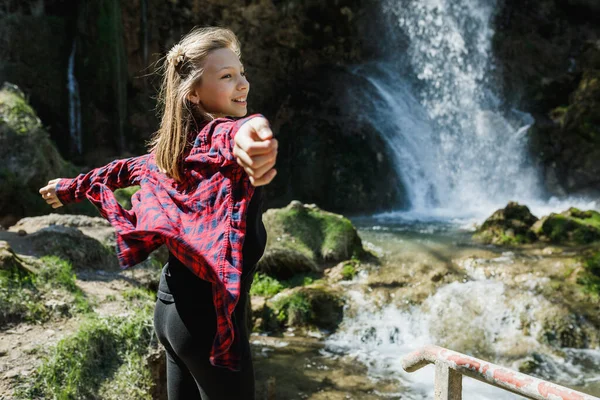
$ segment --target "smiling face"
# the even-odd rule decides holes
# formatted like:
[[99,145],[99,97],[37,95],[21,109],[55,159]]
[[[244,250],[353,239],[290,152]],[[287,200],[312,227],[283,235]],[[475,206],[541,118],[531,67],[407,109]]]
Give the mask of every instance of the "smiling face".
[[204,69],[200,82],[188,97],[189,100],[198,105],[206,112],[213,115],[215,118],[228,116],[235,117],[244,117],[247,113],[247,97],[250,87],[249,83],[245,76],[244,68],[236,54],[228,48],[213,50],[206,58],[203,65]]

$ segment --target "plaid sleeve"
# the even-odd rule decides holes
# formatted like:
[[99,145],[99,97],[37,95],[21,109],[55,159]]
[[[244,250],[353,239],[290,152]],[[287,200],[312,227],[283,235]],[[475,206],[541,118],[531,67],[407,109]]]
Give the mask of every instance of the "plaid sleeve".
[[56,193],[59,200],[65,205],[70,203],[82,201],[86,198],[86,193],[94,183],[102,183],[112,190],[132,186],[138,184],[141,179],[142,173],[150,154],[146,154],[141,156],[124,159],[116,160],[103,167],[94,169],[86,174],[81,174],[75,178],[71,179],[65,178],[60,179],[56,187]]

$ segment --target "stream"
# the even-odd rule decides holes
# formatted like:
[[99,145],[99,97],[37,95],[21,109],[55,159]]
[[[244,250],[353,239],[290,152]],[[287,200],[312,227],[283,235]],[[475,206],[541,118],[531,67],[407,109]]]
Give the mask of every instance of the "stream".
[[[410,374],[403,371],[401,364],[403,356],[427,344],[435,344],[516,370],[522,365],[536,365],[528,374],[594,395],[600,395],[600,349],[560,348],[538,341],[542,327],[537,313],[553,312],[553,304],[544,295],[552,276],[570,268],[575,253],[546,247],[508,250],[474,243],[471,239],[472,232],[464,227],[464,221],[446,222],[435,221],[421,222],[380,217],[353,218],[365,246],[379,255],[382,265],[361,272],[351,281],[344,282],[347,303],[342,324],[331,336],[317,332],[307,338],[298,338],[292,331],[268,344],[259,336],[254,341],[259,382],[269,376],[276,376],[278,399],[433,399],[434,369],[432,365]],[[521,397],[463,376],[463,398],[467,400],[517,399]]]

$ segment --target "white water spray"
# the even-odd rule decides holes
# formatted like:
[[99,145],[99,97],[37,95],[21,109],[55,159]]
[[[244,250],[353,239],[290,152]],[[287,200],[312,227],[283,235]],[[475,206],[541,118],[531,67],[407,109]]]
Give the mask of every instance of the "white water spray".
[[74,71],[75,66],[76,44],[76,40],[74,40],[68,63],[68,76],[69,110],[69,130],[71,139],[74,144],[79,154],[82,154],[82,140],[81,117],[81,111],[79,87]]
[[[377,299],[369,298],[360,290],[349,290],[350,306],[341,328],[326,341],[328,351],[353,358],[368,366],[370,375],[375,378],[398,379],[403,386],[411,388],[409,393],[401,393],[403,399],[433,399],[434,368],[430,366],[413,373],[405,373],[401,366],[403,356],[427,344],[435,344],[478,357],[517,370],[520,363],[531,359],[531,354],[535,354],[542,367],[541,373],[544,379],[550,379],[561,384],[582,385],[598,378],[596,372],[600,365],[600,350],[564,349],[564,357],[556,356],[554,350],[538,342],[536,338],[541,328],[535,321],[534,314],[540,309],[549,305],[547,300],[531,292],[520,293],[516,297],[502,282],[484,279],[462,283],[457,282],[444,286],[420,305],[404,309],[392,304],[381,307],[376,305]],[[463,378],[463,398],[467,400],[507,400],[521,397],[468,378]],[[524,320],[533,321],[529,332],[525,333],[522,327]]]

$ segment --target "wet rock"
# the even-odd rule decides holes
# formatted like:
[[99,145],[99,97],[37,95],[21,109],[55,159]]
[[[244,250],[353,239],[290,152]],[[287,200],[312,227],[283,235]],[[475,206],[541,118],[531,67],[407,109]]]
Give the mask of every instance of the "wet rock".
[[543,240],[555,243],[570,244],[587,244],[595,241],[600,240],[600,213],[593,211],[582,211],[575,208],[572,208],[559,214],[553,213],[544,217],[535,223],[532,227],[532,231]]
[[349,220],[340,215],[324,211],[313,205],[306,205],[295,201],[282,209],[271,209],[264,213],[263,218],[268,234],[268,240],[265,254],[258,265],[258,270],[276,278],[282,280],[288,279],[295,274],[309,272],[322,272],[327,265],[354,257],[360,257],[366,254],[356,230]]
[[526,243],[530,243],[536,240],[536,236],[530,229],[538,219],[529,211],[528,207],[519,204],[515,202],[511,202],[503,209],[499,209],[483,223],[474,236],[474,239],[478,240],[484,243],[489,243],[499,245],[513,245]]
[[250,331],[259,332],[273,332],[279,330],[281,327],[281,323],[277,318],[277,316],[272,308],[268,304],[266,298],[258,296],[252,296],[251,301],[251,315],[252,320],[250,326]]
[[342,320],[343,316],[343,308],[344,302],[341,296],[333,289],[329,287],[321,285],[311,285],[286,290],[280,293],[268,301],[269,308],[273,310],[277,320],[281,323],[283,327],[303,327],[312,326],[323,329],[330,330],[335,330]]
[[595,348],[599,343],[599,337],[597,328],[591,324],[581,316],[570,311],[564,307],[556,306],[545,308],[541,314],[537,316],[541,326],[537,339],[542,343],[548,344],[556,348]]
[[352,260],[347,260],[339,263],[332,268],[328,269],[325,273],[329,282],[337,282],[345,280],[352,280],[358,273],[361,268],[361,264],[359,260],[354,259]]

